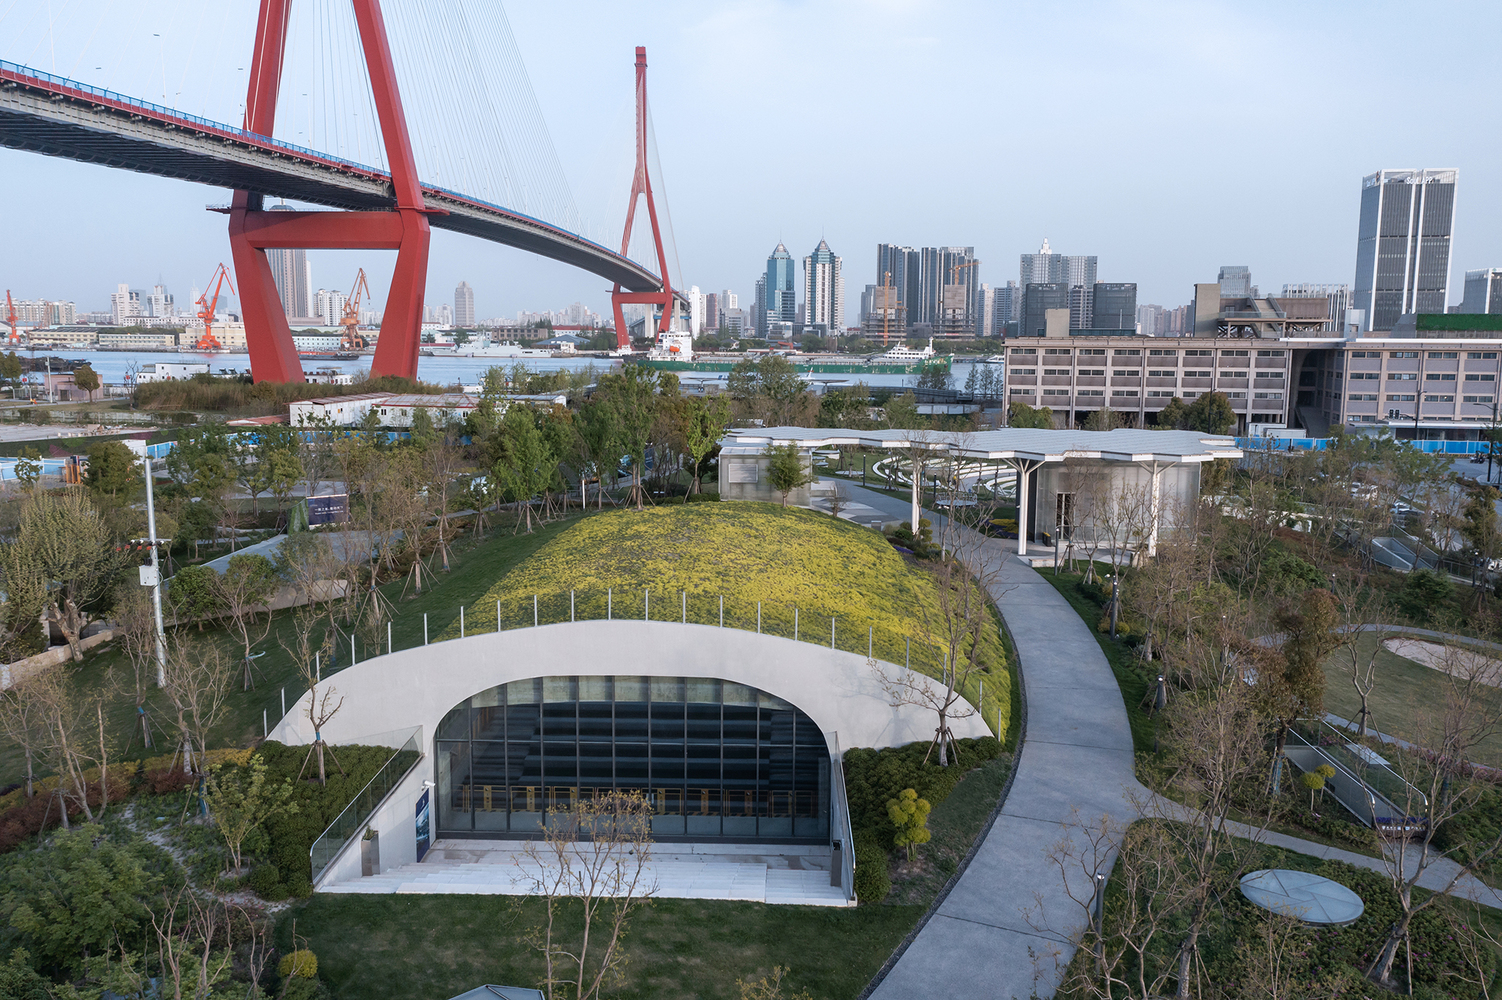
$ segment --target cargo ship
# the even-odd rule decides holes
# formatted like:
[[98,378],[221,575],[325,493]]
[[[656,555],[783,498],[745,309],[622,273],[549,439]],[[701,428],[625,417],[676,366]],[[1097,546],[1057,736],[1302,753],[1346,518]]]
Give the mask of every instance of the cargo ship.
[[[917,374],[930,367],[939,366],[948,372],[953,364],[953,355],[936,354],[931,338],[926,348],[914,349],[900,343],[881,355],[803,354],[791,352],[782,353],[799,373],[832,374]],[[768,356],[764,353],[728,354],[695,354],[690,334],[673,331],[661,335],[658,344],[644,354],[623,357],[625,361],[664,371],[719,373],[730,372],[741,360]]]

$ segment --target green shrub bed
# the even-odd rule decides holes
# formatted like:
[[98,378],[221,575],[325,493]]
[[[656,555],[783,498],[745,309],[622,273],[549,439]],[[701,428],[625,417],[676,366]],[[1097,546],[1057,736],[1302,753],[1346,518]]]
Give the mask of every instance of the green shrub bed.
[[937,750],[929,754],[929,743],[917,742],[898,747],[878,750],[855,748],[844,753],[846,781],[852,828],[858,846],[864,837],[887,851],[893,849],[896,830],[888,815],[886,802],[910,787],[936,808],[950,793],[967,772],[985,762],[996,759],[1003,753],[1003,746],[993,737],[958,740],[950,764],[944,767],[937,765]]

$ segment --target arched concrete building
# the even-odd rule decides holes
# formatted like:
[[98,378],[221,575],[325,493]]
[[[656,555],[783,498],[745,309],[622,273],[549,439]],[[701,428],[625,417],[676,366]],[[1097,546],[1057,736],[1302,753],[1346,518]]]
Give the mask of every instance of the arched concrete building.
[[[424,797],[431,788],[430,839],[521,839],[537,833],[545,809],[606,788],[640,789],[655,805],[654,838],[664,841],[831,844],[845,825],[842,783],[833,771],[844,748],[892,746],[932,738],[936,716],[926,708],[892,705],[876,670],[864,656],[784,638],[710,626],[618,620],[567,623],[478,635],[392,653],[351,666],[319,685],[343,705],[322,731],[326,742],[400,745],[414,729],[423,758],[396,786],[350,842],[337,849],[317,884],[342,882],[360,874],[360,852],[351,848],[366,825],[379,833],[381,870],[419,860]],[[306,692],[271,731],[271,738],[296,746],[313,742]],[[992,731],[973,714],[950,723],[958,737],[985,736]],[[887,676],[901,675],[904,667],[880,664]]]

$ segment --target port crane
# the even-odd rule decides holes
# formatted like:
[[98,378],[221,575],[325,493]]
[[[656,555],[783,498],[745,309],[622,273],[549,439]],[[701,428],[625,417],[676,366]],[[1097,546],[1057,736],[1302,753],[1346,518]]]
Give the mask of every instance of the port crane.
[[215,319],[217,303],[223,283],[229,282],[231,295],[236,293],[227,268],[221,263],[210,280],[213,287],[211,299],[207,291],[196,300],[199,310],[197,315],[204,323],[204,332],[195,345],[195,349],[201,351],[224,350],[223,344],[213,335],[212,326]]
[[343,329],[340,346],[342,350],[351,351],[362,350],[368,347],[366,339],[357,332],[361,302],[363,297],[369,294],[364,270],[360,267],[351,293],[345,304],[340,323]]
[[7,307],[7,320],[10,330],[7,344],[18,347],[21,343],[17,325],[18,321],[10,291],[8,288],[6,293]]

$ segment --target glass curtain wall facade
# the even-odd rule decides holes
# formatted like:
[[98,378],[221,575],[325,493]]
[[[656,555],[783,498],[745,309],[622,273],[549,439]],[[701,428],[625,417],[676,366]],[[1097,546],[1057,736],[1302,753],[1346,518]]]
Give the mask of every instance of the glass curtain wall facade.
[[800,841],[827,841],[829,834],[830,757],[824,736],[805,714],[781,699],[747,686],[719,679],[621,676],[549,676],[507,683],[477,694],[448,712],[434,737],[438,836],[517,839],[537,834],[548,810],[609,790],[641,791],[653,806],[653,836],[659,838]]
[[1444,313],[1448,299],[1450,242],[1453,228],[1457,171],[1453,169],[1426,169],[1422,170],[1383,170],[1363,178],[1354,291],[1354,308],[1365,310],[1366,330],[1390,331],[1401,315],[1409,313]]

